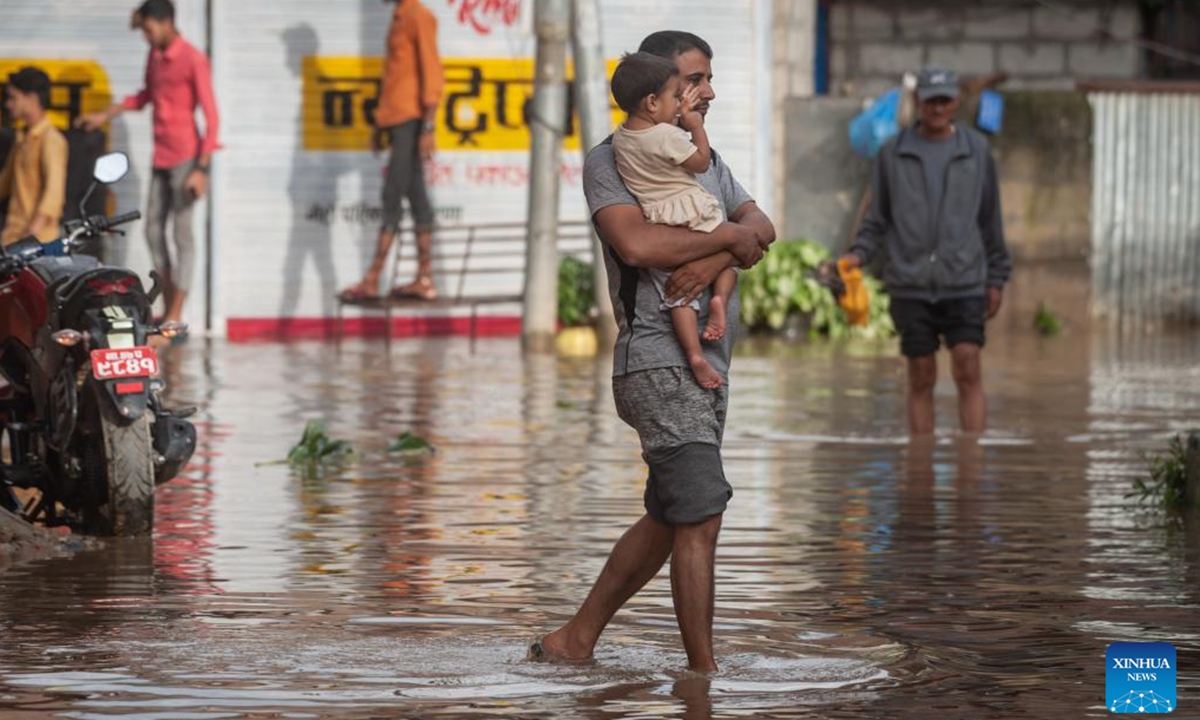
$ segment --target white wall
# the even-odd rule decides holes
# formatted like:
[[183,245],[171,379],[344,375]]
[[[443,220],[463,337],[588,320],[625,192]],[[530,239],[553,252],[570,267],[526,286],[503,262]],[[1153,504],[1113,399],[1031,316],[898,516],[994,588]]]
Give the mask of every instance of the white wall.
[[[304,56],[378,57],[382,55],[391,6],[376,0],[212,0],[212,52],[224,147],[213,164],[214,330],[222,333],[227,319],[332,316],[334,291],[358,278],[371,255],[378,218],[360,218],[352,211],[361,204],[378,208],[385,156],[375,157],[368,151],[306,149],[302,132],[302,114],[322,111],[319,103],[304,104],[302,67]],[[669,28],[694,31],[713,44],[716,99],[709,117],[712,141],[750,192],[761,196],[769,162],[769,105],[762,102],[770,56],[757,41],[769,42],[757,4],[770,0],[666,0],[653,4],[632,0],[606,0],[600,4],[604,47],[608,59],[633,50],[650,31]],[[107,70],[116,98],[140,86],[146,45],[127,25],[134,0],[5,0],[5,20],[0,26],[0,57],[66,57],[96,59]],[[438,172],[444,174],[431,190],[443,222],[486,223],[524,220],[527,183],[496,179],[520,175],[528,165],[528,149],[486,150],[457,149],[452,134],[439,130]],[[439,45],[444,58],[532,59],[532,0],[511,0],[521,11],[512,25],[500,17],[475,17],[486,33],[461,16],[462,0],[423,0],[439,19]],[[117,188],[120,210],[143,207],[149,170],[149,112],[120,118],[114,124],[113,144],[131,152],[135,172]],[[567,220],[587,217],[578,172],[583,160],[579,150],[566,151],[561,216]],[[177,0],[183,33],[203,47],[205,6],[200,0]],[[127,261],[142,272],[149,268],[140,228],[134,228],[123,247]],[[520,290],[520,275],[500,275],[469,287],[475,294]],[[326,223],[313,216],[332,204],[337,210]],[[197,323],[203,310],[198,295],[190,320]],[[447,94],[463,86],[448,82]],[[197,268],[197,286],[205,272]]]
[[[85,3],[69,0],[4,0],[0,16],[0,60],[94,60],[103,67],[115,102],[140,89],[143,83],[147,46],[139,32],[130,29],[129,20],[136,3],[126,0],[89,0]],[[110,149],[126,151],[131,157],[132,171],[113,188],[118,212],[136,209],[144,211],[151,166],[151,113],[148,107],[143,113],[125,113],[111,124]],[[126,226],[127,236],[109,236],[110,260],[128,265],[146,277],[151,267],[141,222]],[[198,261],[194,281],[194,296],[185,319],[196,326],[203,326],[205,302],[202,259],[204,255],[204,206],[197,206],[194,219]],[[185,37],[203,50],[205,36],[204,4],[194,0],[178,0],[177,22]]]

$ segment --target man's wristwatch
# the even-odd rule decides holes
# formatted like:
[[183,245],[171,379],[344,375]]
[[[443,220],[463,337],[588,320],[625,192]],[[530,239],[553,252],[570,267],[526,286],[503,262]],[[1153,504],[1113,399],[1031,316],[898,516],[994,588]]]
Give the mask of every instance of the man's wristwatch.
[[210,169],[208,165],[195,164],[194,170],[202,173],[208,175]]
[[423,122],[421,129],[423,133],[433,133],[436,128],[435,124],[431,122]]

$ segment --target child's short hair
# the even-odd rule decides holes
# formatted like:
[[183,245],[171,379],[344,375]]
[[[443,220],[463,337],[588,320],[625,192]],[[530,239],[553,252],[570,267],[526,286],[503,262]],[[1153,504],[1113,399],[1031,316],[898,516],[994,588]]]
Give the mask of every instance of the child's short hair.
[[611,91],[619,107],[628,114],[636,111],[644,97],[659,92],[671,77],[678,72],[676,64],[671,60],[645,52],[638,52],[624,55],[614,72],[611,81]]

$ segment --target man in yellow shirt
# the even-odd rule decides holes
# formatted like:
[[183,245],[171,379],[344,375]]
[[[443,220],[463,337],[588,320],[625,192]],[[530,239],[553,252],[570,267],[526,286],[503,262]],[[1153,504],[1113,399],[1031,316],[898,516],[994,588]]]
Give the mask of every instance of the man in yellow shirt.
[[9,76],[6,88],[6,107],[11,116],[23,123],[24,129],[20,132],[0,174],[0,199],[9,199],[9,208],[0,238],[0,244],[6,246],[32,234],[44,243],[59,238],[65,195],[68,148],[66,139],[51,123],[46,111],[49,101],[51,82],[45,73],[33,67],[25,67]]

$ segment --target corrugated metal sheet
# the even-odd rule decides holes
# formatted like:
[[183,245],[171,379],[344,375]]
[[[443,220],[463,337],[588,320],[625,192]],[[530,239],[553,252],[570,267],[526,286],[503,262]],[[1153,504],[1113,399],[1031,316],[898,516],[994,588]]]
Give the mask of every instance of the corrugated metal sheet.
[[1096,314],[1118,325],[1145,328],[1168,322],[1200,322],[1200,93],[1093,92],[1089,95],[1094,111],[1094,135],[1092,224],[1093,307]]

